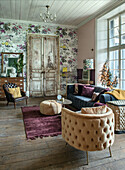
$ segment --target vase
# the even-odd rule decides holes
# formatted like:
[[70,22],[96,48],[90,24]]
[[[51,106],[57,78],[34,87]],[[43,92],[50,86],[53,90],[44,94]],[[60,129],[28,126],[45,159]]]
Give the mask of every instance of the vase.
[[18,77],[22,77],[24,75],[22,73],[18,73]]

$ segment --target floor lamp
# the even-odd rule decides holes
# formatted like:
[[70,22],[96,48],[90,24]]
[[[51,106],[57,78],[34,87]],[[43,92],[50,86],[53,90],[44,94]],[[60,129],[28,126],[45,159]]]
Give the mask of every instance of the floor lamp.
[[62,74],[65,78],[66,76],[66,92],[65,96],[67,96],[67,79],[69,71],[68,73],[67,68],[68,67],[63,67],[62,72]]

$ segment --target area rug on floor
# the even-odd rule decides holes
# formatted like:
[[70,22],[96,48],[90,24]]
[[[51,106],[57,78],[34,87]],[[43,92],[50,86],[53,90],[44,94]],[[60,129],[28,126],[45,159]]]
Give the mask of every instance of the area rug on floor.
[[26,136],[27,139],[32,139],[32,140],[37,138],[40,137],[40,138],[45,137],[52,136],[56,136],[61,134],[61,117],[62,116],[58,115],[47,116],[40,113],[40,109],[39,106],[32,106],[30,107],[24,107],[20,108],[22,109],[24,123]]

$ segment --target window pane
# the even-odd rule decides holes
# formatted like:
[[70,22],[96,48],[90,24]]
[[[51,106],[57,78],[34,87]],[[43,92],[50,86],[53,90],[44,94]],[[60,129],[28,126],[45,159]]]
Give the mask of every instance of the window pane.
[[125,44],[125,34],[121,36],[121,44]]
[[115,38],[110,39],[110,47],[116,46],[119,45],[119,37],[115,37]]
[[121,60],[121,69],[125,69],[125,60]]
[[114,51],[111,51],[109,54],[109,60],[114,60],[118,59],[119,54],[118,56],[118,50]]
[[121,15],[121,24],[125,23],[125,13]]
[[119,70],[115,70],[113,75],[115,78],[115,76],[119,77]]
[[119,25],[119,18],[117,17],[109,21],[109,27],[111,30],[114,26],[115,27]]
[[122,81],[122,87],[121,87],[124,91],[125,89],[125,81]]
[[110,69],[114,69],[114,59],[113,61],[109,61],[109,67]]
[[121,59],[125,59],[125,49],[122,49],[121,52]]
[[125,70],[121,70],[121,79],[125,79]]
[[115,60],[115,64],[114,62],[115,66],[114,65],[115,69],[119,69],[119,60]]
[[114,58],[114,51],[111,51],[109,54],[109,60],[113,60]]
[[119,27],[117,27],[115,28],[110,30],[110,36],[109,34],[110,38],[112,38],[119,35]]
[[121,25],[121,34],[124,34],[125,32],[125,24],[123,25]]

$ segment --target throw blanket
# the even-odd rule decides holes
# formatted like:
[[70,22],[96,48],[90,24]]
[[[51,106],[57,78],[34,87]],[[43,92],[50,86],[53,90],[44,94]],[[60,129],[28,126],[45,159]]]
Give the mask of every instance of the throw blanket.
[[109,94],[114,96],[116,99],[121,100],[125,100],[125,90],[116,89],[110,92],[105,92],[105,94]]

